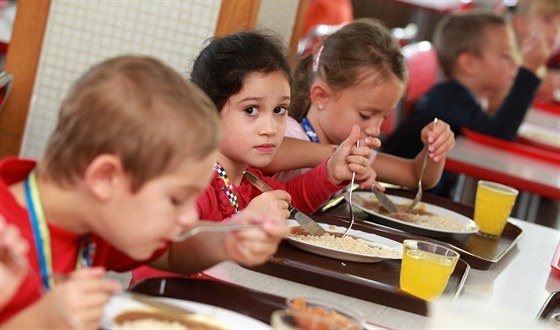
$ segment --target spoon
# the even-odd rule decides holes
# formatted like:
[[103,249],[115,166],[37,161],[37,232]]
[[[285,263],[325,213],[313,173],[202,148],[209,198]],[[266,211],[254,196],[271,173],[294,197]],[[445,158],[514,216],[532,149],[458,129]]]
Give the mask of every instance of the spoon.
[[232,231],[236,231],[261,228],[263,226],[260,224],[247,224],[225,223],[221,223],[219,224],[210,224],[200,225],[188,231],[187,231],[172,239],[173,242],[180,242],[185,240],[201,232],[208,231],[215,232]]

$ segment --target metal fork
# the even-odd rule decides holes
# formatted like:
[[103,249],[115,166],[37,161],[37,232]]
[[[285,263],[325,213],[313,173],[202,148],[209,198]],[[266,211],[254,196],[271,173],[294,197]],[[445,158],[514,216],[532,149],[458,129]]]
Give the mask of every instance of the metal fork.
[[200,225],[188,231],[187,231],[172,239],[173,242],[180,242],[185,240],[201,232],[206,231],[211,231],[215,232],[224,231],[235,231],[251,229],[261,228],[262,224],[246,224],[224,223],[219,224],[211,225]]
[[[421,200],[423,192],[422,185],[422,180],[425,169],[428,161],[429,155],[429,151],[428,149],[425,156],[423,161],[421,170],[418,183],[418,190],[413,202],[408,208],[407,211],[408,212],[412,211],[417,204]],[[436,124],[439,118],[435,118],[433,122],[433,125],[432,130],[434,129]]]
[[[351,217],[351,221],[349,226],[343,234],[342,237],[345,237],[353,225],[355,220],[355,219],[352,207],[352,194],[353,190],[352,187],[354,186],[355,176],[356,173],[354,172],[353,171],[352,175],[350,187],[348,204]],[[358,149],[359,145],[359,139],[356,143],[356,146]]]

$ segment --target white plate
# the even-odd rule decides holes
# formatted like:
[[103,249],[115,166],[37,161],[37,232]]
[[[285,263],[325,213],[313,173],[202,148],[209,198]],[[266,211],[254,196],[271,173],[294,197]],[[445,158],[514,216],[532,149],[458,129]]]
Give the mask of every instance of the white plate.
[[[465,231],[443,229],[425,226],[408,222],[379,213],[375,210],[370,209],[363,206],[354,197],[359,197],[366,200],[377,200],[375,196],[372,192],[365,192],[361,191],[353,193],[353,205],[359,208],[365,212],[374,215],[379,222],[380,223],[403,230],[422,235],[439,236],[447,236],[457,234],[472,234],[478,232],[478,225],[471,219],[453,211],[431,204],[422,202],[418,204],[417,209],[422,203],[425,207],[425,210],[433,214],[438,215],[449,216],[454,218],[465,226]],[[398,205],[411,203],[413,199],[392,195],[387,195],[393,203]]]
[[[401,257],[392,257],[376,256],[350,252],[340,250],[326,247],[296,239],[292,237],[288,236],[287,241],[294,246],[311,253],[336,259],[356,262],[369,263],[373,263],[388,260],[401,259]],[[387,238],[373,234],[361,231],[350,229],[348,235],[359,237],[363,239],[386,247],[401,254],[402,254],[402,244]],[[318,223],[322,228],[331,233],[344,233],[347,228],[322,223]],[[290,227],[299,227],[300,225],[294,220],[289,219],[288,222]]]
[[[214,306],[201,303],[183,300],[158,297],[160,298],[153,298],[188,309],[204,316],[208,316],[231,329],[271,329],[270,326],[258,320],[249,317],[242,314]],[[112,297],[108,304],[105,306],[103,316],[101,322],[101,328],[108,330],[111,329],[117,329],[117,325],[112,321],[116,316],[128,310],[153,310],[152,308],[125,296],[116,295]]]
[[517,133],[519,137],[555,148],[560,149],[560,131],[544,126],[527,122],[523,122],[520,126]]

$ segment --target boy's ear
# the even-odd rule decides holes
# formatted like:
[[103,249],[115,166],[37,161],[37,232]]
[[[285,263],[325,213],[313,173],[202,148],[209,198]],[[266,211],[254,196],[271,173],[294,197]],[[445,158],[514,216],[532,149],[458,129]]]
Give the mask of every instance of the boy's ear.
[[323,80],[318,80],[312,84],[310,91],[310,98],[313,104],[315,104],[321,110],[326,104],[331,93],[331,91],[327,84],[322,81]]
[[457,70],[466,74],[472,74],[476,69],[476,55],[473,54],[469,52],[462,52],[462,53],[458,55],[456,62],[456,70]]
[[103,154],[94,158],[87,167],[84,176],[84,181],[89,190],[98,198],[104,201],[108,200],[113,194],[116,188],[123,183],[125,175],[122,163],[118,157],[108,154]]

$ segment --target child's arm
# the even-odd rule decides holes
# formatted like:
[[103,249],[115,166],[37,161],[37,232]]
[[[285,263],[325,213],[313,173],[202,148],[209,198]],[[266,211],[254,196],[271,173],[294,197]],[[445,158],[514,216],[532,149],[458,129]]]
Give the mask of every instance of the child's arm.
[[331,144],[322,144],[289,137],[285,137],[274,159],[268,166],[260,169],[267,175],[272,175],[278,172],[304,168],[311,168],[317,166],[323,161],[331,156],[335,150],[335,146]]
[[271,255],[275,253],[281,240],[290,233],[285,218],[272,214],[264,214],[254,210],[244,209],[232,217],[230,221],[237,223],[261,223],[263,228],[235,232],[215,233],[209,232],[198,234],[183,242],[173,244],[168,251],[150,266],[163,270],[189,274],[205,270],[220,262],[228,260],[234,261],[244,265],[250,266],[264,263]]
[[422,150],[414,159],[407,159],[383,153],[379,153],[374,161],[373,166],[378,174],[378,180],[408,187],[417,187],[422,165],[426,152],[429,152],[429,161],[426,167],[422,182],[424,187],[430,188],[435,186],[439,181],[445,165],[446,154],[454,147],[455,143],[454,134],[447,123],[439,120],[435,127],[432,122],[425,126],[421,133],[422,143],[430,145],[430,151],[425,146]]
[[28,270],[26,255],[28,248],[27,241],[21,237],[17,228],[13,225],[6,222],[4,218],[0,215],[0,302],[0,308],[10,300],[21,284]]
[[112,294],[122,290],[118,282],[103,278],[105,272],[103,268],[95,267],[76,271],[66,280],[58,284],[42,297],[39,301],[25,309],[1,325],[2,329],[46,328],[55,329],[98,329],[104,306],[109,300]]
[[[271,164],[266,167],[261,169],[266,175],[272,175],[278,172],[304,168],[311,168],[316,166],[326,159],[332,156],[335,150],[335,145],[329,144],[317,143],[289,137],[285,137],[276,155]],[[377,148],[381,145],[379,139],[369,137],[359,143],[364,144],[370,148]]]

